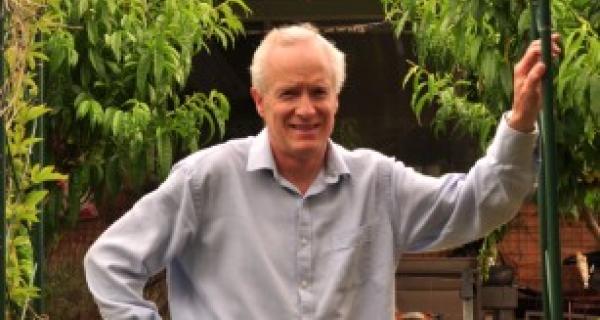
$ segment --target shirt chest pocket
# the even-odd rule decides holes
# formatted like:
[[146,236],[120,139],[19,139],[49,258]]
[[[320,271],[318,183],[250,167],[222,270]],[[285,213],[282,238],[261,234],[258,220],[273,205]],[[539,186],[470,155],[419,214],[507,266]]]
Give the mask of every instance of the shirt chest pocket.
[[374,270],[373,266],[374,240],[376,224],[370,223],[351,230],[340,232],[331,236],[328,242],[326,252],[327,260],[329,260],[328,277],[337,283],[334,284],[338,289],[345,290],[363,284]]

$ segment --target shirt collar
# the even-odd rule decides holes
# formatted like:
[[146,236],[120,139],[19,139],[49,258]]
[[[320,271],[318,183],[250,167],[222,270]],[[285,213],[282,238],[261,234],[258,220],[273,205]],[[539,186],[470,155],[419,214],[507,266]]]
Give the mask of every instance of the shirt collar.
[[[246,168],[247,171],[255,171],[263,169],[267,169],[273,171],[277,176],[278,174],[269,141],[267,128],[264,128],[256,137],[252,143],[249,152],[248,160]],[[328,151],[326,157],[326,164],[324,169],[325,178],[328,183],[334,183],[338,181],[340,176],[351,175],[347,165],[342,156],[342,147],[341,147],[330,140],[328,142]]]
[[265,127],[256,137],[253,141],[249,150],[248,160],[246,168],[247,171],[255,171],[263,169],[268,169],[276,171],[275,161],[271,152],[270,145],[268,137],[267,129]]

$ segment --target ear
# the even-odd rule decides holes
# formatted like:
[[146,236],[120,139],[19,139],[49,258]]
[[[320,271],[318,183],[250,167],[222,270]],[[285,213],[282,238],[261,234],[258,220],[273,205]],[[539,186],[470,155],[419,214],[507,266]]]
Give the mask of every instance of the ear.
[[263,96],[256,87],[251,87],[250,92],[251,96],[254,101],[257,112],[261,117],[262,118],[264,118],[264,109],[263,100],[264,102]]

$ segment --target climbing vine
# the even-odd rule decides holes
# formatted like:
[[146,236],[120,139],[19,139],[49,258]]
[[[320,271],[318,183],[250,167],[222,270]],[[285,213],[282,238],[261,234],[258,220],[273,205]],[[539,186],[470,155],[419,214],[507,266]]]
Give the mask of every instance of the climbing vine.
[[7,166],[5,183],[6,219],[6,285],[8,298],[5,318],[10,319],[36,318],[30,307],[30,302],[39,295],[39,289],[33,285],[37,266],[34,261],[32,245],[30,237],[33,225],[39,221],[39,208],[49,191],[43,188],[43,182],[66,179],[51,166],[45,166],[33,160],[33,149],[41,140],[37,135],[37,120],[51,109],[37,102],[39,89],[36,83],[36,65],[41,60],[48,60],[42,51],[42,46],[35,36],[44,35],[61,28],[58,16],[50,9],[54,3],[50,0],[4,0],[2,4],[5,14],[5,43],[3,61],[6,67],[5,80],[2,86],[1,114],[6,136],[6,146],[4,152],[7,157]]

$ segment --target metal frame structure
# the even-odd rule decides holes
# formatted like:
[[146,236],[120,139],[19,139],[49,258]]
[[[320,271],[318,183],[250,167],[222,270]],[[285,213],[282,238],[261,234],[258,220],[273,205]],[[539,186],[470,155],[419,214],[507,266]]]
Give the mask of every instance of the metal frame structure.
[[557,174],[555,161],[556,157],[555,126],[555,111],[553,103],[553,78],[551,44],[551,19],[550,0],[531,0],[532,24],[532,38],[541,38],[543,62],[546,66],[546,72],[542,80],[543,108],[540,123],[542,133],[540,141],[541,157],[538,185],[538,204],[540,219],[540,238],[541,270],[543,278],[542,288],[542,294],[544,309],[544,318],[554,320],[563,318],[562,302],[561,273],[560,251],[559,218],[557,210]]

